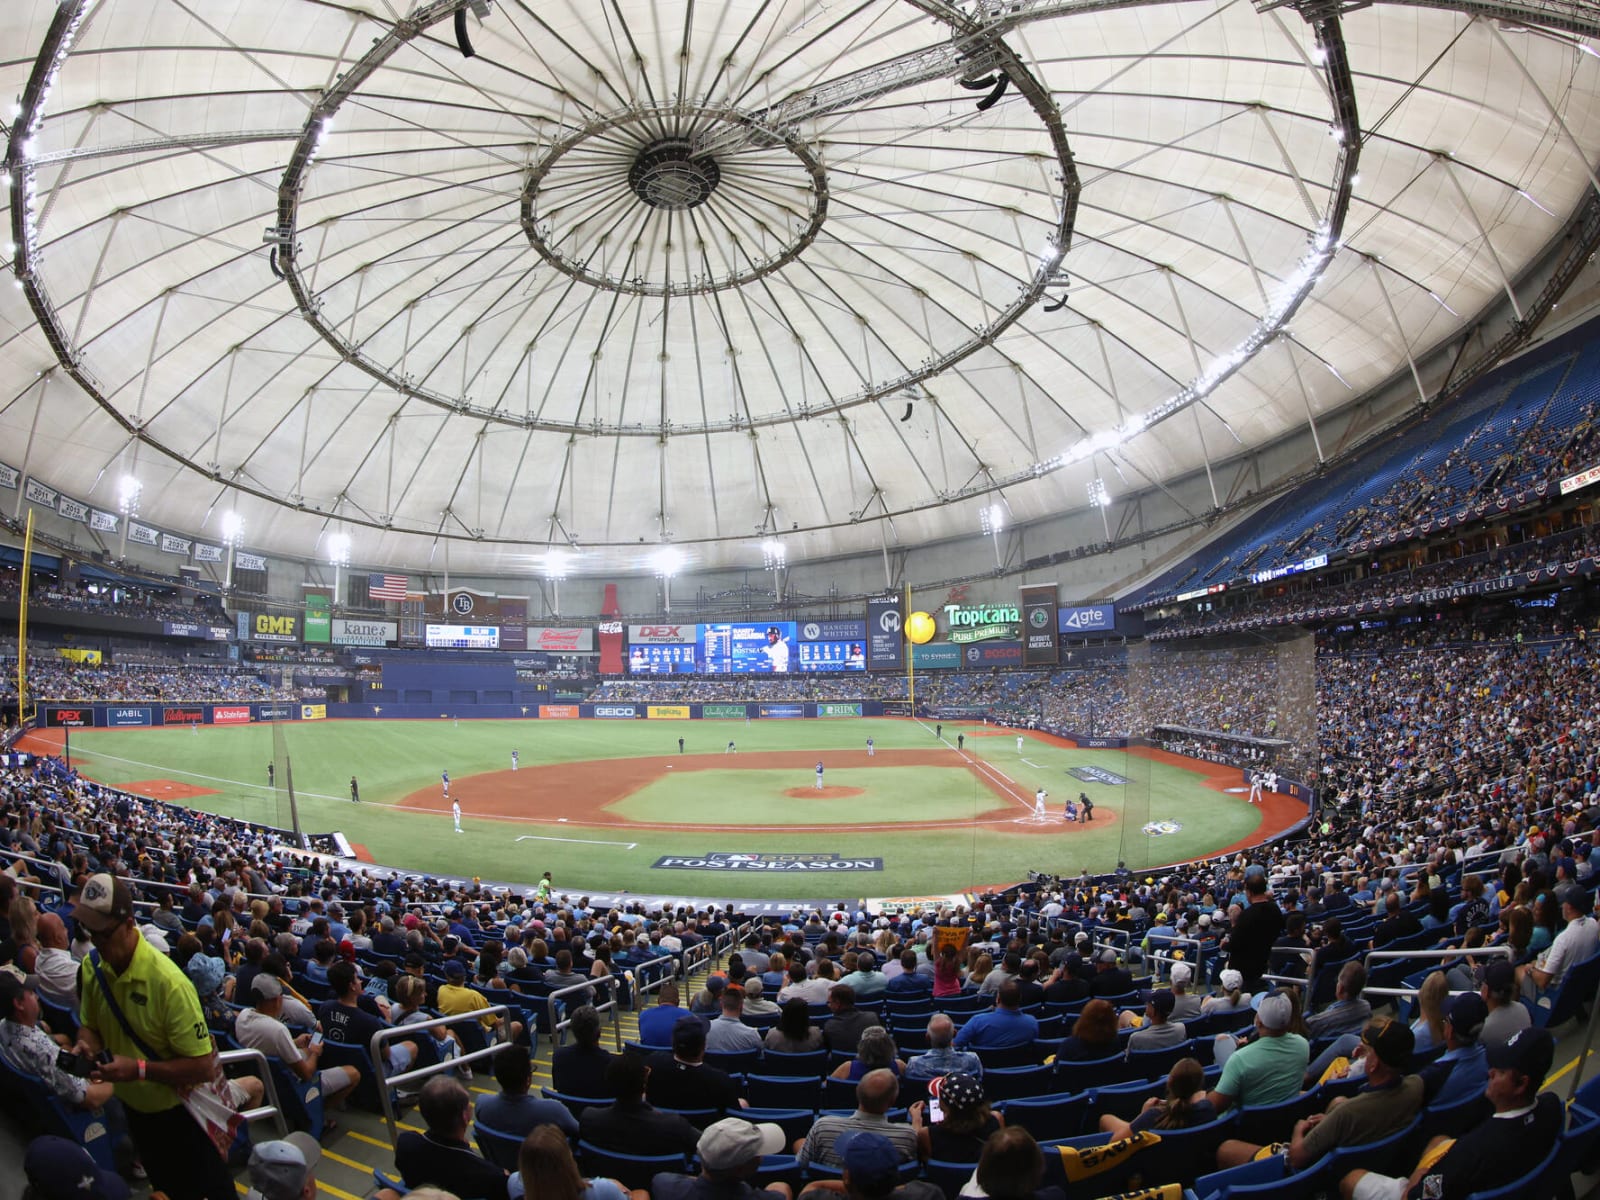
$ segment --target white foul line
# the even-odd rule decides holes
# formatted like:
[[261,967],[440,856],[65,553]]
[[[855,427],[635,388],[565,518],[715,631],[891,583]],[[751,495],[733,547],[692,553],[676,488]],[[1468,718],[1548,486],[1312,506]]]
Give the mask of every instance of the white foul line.
[[533,835],[521,835],[514,839],[517,843],[524,840],[539,840],[580,844],[618,846],[630,849],[636,848],[637,843],[625,843],[614,841],[610,841],[579,839]]
[[1021,759],[1024,764],[1036,769],[1045,769],[1043,766],[1025,758]]
[[[262,785],[186,771],[163,765],[111,755],[97,750],[80,751],[80,757],[92,759],[96,758],[158,770],[167,776],[179,775],[210,782],[215,782],[259,792],[274,792],[280,790],[270,785]],[[349,797],[328,795],[306,791],[296,791],[296,797],[306,797],[350,803]],[[126,785],[108,784],[113,787],[125,787]]]

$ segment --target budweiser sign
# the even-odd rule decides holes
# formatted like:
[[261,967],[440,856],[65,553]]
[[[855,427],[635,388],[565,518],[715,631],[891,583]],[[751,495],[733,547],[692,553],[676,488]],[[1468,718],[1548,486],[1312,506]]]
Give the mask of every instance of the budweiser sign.
[[592,627],[571,628],[549,627],[529,627],[527,631],[527,649],[551,652],[588,652],[594,650],[594,631]]
[[693,624],[679,625],[663,625],[633,625],[628,627],[628,640],[630,644],[694,644],[698,639],[698,626]]

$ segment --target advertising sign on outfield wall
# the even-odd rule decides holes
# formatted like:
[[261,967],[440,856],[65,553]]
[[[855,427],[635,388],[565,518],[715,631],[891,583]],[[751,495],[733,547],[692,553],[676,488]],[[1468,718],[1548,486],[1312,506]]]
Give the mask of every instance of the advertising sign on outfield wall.
[[966,666],[970,668],[1004,665],[1021,665],[1023,652],[1021,642],[987,642],[960,647]]
[[81,708],[51,708],[46,710],[46,725],[54,727],[76,727],[93,726],[95,722],[95,710],[91,707],[86,706]]
[[538,716],[542,719],[577,719],[581,715],[579,705],[542,705],[538,707]]
[[708,704],[701,705],[701,714],[704,719],[731,719],[742,720],[747,718],[747,707],[743,704]]
[[801,704],[764,704],[758,706],[758,714],[761,719],[784,719],[803,718],[805,714],[805,706]]
[[163,724],[167,726],[193,726],[202,723],[204,718],[203,710],[199,707],[179,707],[167,706],[162,711]]
[[1062,634],[1103,631],[1112,631],[1115,627],[1115,610],[1110,604],[1087,606],[1063,607],[1057,610],[1058,632]]
[[863,715],[861,703],[825,703],[817,704],[817,717],[859,717]]
[[632,719],[638,716],[637,706],[630,704],[598,704],[593,706],[593,714],[595,718],[610,719]]
[[595,649],[595,631],[593,627],[527,627],[526,632],[526,649],[558,653],[591,652]]
[[869,599],[867,605],[867,664],[870,671],[901,670],[905,667],[905,642],[902,633],[905,615],[902,596],[897,593]]
[[304,704],[300,706],[301,720],[321,720],[326,718],[326,706],[322,704]]
[[332,640],[335,645],[380,647],[398,640],[398,624],[392,621],[335,619],[332,624]]
[[214,705],[212,709],[212,725],[223,725],[248,724],[253,720],[250,705]]
[[285,703],[260,703],[255,706],[255,719],[259,722],[268,722],[292,719],[293,714],[291,705]]
[[923,645],[913,645],[912,650],[912,661],[913,669],[918,671],[930,669],[959,669],[962,661],[962,647],[948,643],[928,643]]
[[648,705],[646,709],[647,719],[684,720],[690,719],[691,713],[689,706],[685,705]]
[[114,727],[140,727],[152,725],[150,708],[134,706],[114,706],[105,710],[105,724]]
[[629,645],[650,644],[696,644],[699,639],[699,625],[692,624],[671,624],[631,625],[627,626]]

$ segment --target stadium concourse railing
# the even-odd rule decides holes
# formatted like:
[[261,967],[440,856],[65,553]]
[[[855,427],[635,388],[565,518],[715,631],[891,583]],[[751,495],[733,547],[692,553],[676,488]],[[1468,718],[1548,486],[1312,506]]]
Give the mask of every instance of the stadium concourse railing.
[[552,1050],[561,1044],[562,1036],[571,1023],[570,1015],[563,1019],[561,1015],[567,997],[593,992],[597,987],[609,991],[608,999],[592,1005],[599,1013],[609,1013],[616,1049],[619,1053],[623,1047],[619,1014],[621,1004],[619,991],[624,981],[618,977],[609,975],[595,978],[588,982],[564,987],[548,994],[544,999],[547,1005]]
[[264,1053],[257,1049],[237,1049],[217,1052],[216,1059],[220,1068],[237,1063],[251,1063],[258,1067],[257,1075],[263,1082],[265,1103],[249,1110],[242,1110],[237,1114],[248,1123],[269,1119],[275,1123],[279,1140],[288,1137],[288,1126],[282,1110],[270,1065]]
[[[387,1125],[390,1144],[398,1137],[393,1091],[399,1087],[456,1069],[461,1065],[492,1057],[510,1044],[510,1026],[515,1014],[508,1005],[493,1005],[482,1009],[379,1030],[372,1035],[368,1048],[383,1117]],[[426,1066],[416,1067],[391,1075],[387,1071],[386,1043],[413,1037],[420,1031],[479,1021],[486,1016],[498,1016],[494,1039],[482,1049],[468,1052]]]

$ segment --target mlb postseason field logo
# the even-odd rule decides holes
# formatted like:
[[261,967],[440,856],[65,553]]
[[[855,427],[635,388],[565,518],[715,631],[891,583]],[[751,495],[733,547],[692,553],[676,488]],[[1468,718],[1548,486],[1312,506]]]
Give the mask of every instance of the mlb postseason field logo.
[[844,857],[833,853],[805,854],[785,854],[742,852],[709,852],[699,858],[670,855],[661,857],[652,865],[652,869],[781,872],[875,872],[883,870],[883,858]]
[[1108,786],[1122,786],[1128,783],[1128,779],[1114,772],[1096,766],[1080,766],[1067,769],[1067,773],[1081,782],[1100,784]]
[[1149,822],[1142,827],[1141,832],[1147,836],[1162,836],[1178,833],[1182,828],[1181,823],[1168,819]]

